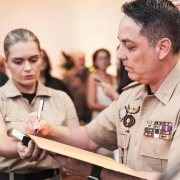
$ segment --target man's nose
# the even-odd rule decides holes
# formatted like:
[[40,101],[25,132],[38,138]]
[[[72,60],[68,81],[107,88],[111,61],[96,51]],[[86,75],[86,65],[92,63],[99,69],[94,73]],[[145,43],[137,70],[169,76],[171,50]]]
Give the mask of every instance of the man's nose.
[[127,57],[125,53],[125,49],[121,46],[119,46],[119,47],[116,54],[116,58],[119,60],[127,60]]

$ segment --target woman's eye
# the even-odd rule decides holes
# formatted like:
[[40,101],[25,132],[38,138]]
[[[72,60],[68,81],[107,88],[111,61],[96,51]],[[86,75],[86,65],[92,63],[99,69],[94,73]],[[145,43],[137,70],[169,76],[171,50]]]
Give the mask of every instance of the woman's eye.
[[32,63],[34,63],[38,60],[36,59],[31,59],[30,62]]

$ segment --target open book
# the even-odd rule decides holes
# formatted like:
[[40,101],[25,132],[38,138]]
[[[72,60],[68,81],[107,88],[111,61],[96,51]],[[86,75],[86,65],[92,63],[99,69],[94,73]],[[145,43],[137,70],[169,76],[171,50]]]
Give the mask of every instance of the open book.
[[26,135],[14,129],[13,128],[12,135],[14,136],[20,140],[22,141],[27,138],[31,139],[37,144],[39,148],[44,149],[50,152],[63,155],[69,157],[86,162],[103,167],[107,169],[108,169],[126,174],[144,179],[142,176],[135,171],[128,167],[118,162],[117,162],[110,158],[84,150],[67,145],[54,141],[40,137],[28,134],[29,135]]

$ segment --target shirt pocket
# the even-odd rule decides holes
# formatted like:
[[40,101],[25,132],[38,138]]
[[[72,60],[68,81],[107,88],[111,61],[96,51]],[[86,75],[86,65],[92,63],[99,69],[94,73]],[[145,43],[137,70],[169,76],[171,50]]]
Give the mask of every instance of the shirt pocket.
[[12,129],[16,129],[22,132],[24,132],[24,122],[25,118],[21,116],[7,116],[9,117],[5,117],[5,121],[7,129],[7,131],[8,135],[12,137],[11,132]]
[[23,117],[19,117],[9,116],[10,117],[5,117],[5,121],[8,122],[15,122],[24,121],[24,118]]
[[143,169],[141,170],[148,171],[153,171],[162,172],[166,169],[169,153],[170,151],[171,141],[170,141],[159,139],[145,137],[145,138],[142,139],[141,148],[141,155],[143,159]]
[[127,158],[127,152],[130,140],[130,136],[131,136],[128,130],[127,130],[120,128],[118,134],[118,144],[119,154],[119,158],[121,163],[126,164]]

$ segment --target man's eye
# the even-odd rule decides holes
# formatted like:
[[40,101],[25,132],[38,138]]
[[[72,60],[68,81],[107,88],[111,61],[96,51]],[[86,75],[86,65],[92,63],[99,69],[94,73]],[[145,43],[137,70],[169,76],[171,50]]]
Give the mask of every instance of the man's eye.
[[22,64],[22,61],[15,61],[14,63],[18,65]]
[[133,47],[127,47],[128,50],[133,50],[135,48]]

